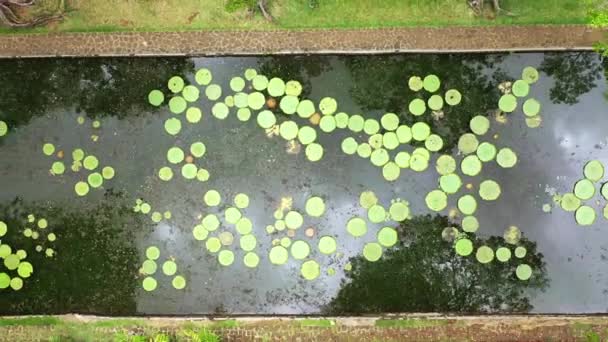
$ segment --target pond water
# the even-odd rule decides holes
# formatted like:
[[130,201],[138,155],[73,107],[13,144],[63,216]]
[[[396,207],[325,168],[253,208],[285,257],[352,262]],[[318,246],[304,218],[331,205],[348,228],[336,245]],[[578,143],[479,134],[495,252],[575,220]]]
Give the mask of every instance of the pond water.
[[[585,177],[583,169],[591,159],[608,164],[608,104],[605,72],[608,64],[591,52],[543,54],[337,56],[0,60],[0,118],[9,129],[0,139],[0,220],[7,225],[0,244],[0,314],[80,312],[113,315],[160,314],[355,314],[377,312],[489,312],[596,313],[608,310],[608,225],[600,186],[607,178],[586,173],[594,182],[576,191],[579,198],[595,186],[595,196],[582,202],[591,209],[568,211],[575,182]],[[510,148],[518,156],[514,167],[503,167],[491,159],[475,177],[463,174],[460,164],[471,147],[460,136],[471,132],[470,120],[478,115],[478,141],[488,148]],[[288,99],[283,102],[286,113],[301,108],[301,113],[285,114],[278,104],[272,116],[281,127],[261,128],[256,118],[270,103],[236,92],[253,93],[266,86],[250,69],[258,74],[293,82],[287,84]],[[462,95],[460,103],[415,116],[409,110],[411,100],[444,93],[454,88]],[[504,83],[520,79],[527,65],[540,70],[537,83],[532,72],[528,96],[519,98],[517,110],[507,114],[496,109],[503,94],[525,92],[526,85]],[[442,189],[450,189],[446,204],[441,193],[427,206],[427,193],[440,188],[435,164],[440,155],[451,155],[459,165]],[[387,163],[381,153],[368,157],[373,148],[364,144],[377,130],[391,161],[401,152],[411,153],[410,168],[375,166]],[[399,146],[391,145],[393,122],[384,113],[397,113],[397,124],[414,128],[415,122],[425,122],[440,139],[425,143],[424,126],[409,140],[397,129]],[[288,120],[317,133],[314,148],[291,139]],[[468,208],[457,200],[468,194],[476,198],[478,230],[468,217],[466,233],[460,225]],[[528,97],[541,103],[540,117],[527,120],[521,106]],[[182,100],[167,101],[182,94],[180,82],[177,75],[191,85],[183,93],[188,107],[200,108],[203,117],[197,123],[197,109],[181,112]],[[420,92],[411,76],[436,75],[442,83],[436,92],[431,78]],[[261,94],[281,101],[282,83],[276,79]],[[485,198],[498,195],[486,180],[493,180],[501,187],[497,200],[483,200],[478,193],[481,186]],[[303,99],[311,99],[320,117],[297,106]],[[368,229],[358,237],[353,220],[359,216]],[[374,206],[370,213],[359,202],[363,191]],[[221,86],[221,95],[210,85],[202,67],[213,73],[211,83]],[[186,156],[172,149],[175,165],[167,160],[170,147],[180,147]],[[204,142],[205,151],[188,151],[194,142]],[[506,235],[506,229],[515,225],[523,235]],[[370,120],[362,132],[356,114]],[[432,150],[426,170],[423,147]],[[592,211],[598,217],[589,225],[583,225]],[[324,151],[320,160],[314,161],[318,146]],[[397,158],[404,167],[405,153]],[[458,102],[453,92],[447,101]],[[470,240],[474,250],[465,251]]]

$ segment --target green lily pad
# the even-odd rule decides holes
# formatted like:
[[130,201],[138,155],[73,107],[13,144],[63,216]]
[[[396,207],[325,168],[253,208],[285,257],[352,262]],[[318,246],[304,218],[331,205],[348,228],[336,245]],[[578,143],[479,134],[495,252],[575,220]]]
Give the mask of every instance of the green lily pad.
[[195,81],[200,85],[208,85],[212,80],[212,74],[210,70],[205,68],[201,68],[196,72],[195,77]]
[[508,148],[501,148],[496,156],[496,160],[499,166],[503,168],[510,168],[514,167],[517,163],[518,160],[517,155],[512,149]]
[[482,142],[478,147],[476,153],[479,159],[483,162],[488,162],[492,160],[496,157],[497,151],[496,147],[492,144],[487,142]]
[[184,81],[180,76],[174,76],[169,79],[168,83],[168,87],[173,93],[177,93],[181,91],[184,87],[185,82]]
[[394,160],[394,161],[401,169],[409,168],[411,156],[408,152],[402,151],[396,154]]
[[222,95],[222,87],[216,84],[211,84],[205,89],[205,93],[208,99],[212,101],[215,101],[219,99]]
[[229,107],[225,104],[221,102],[217,102],[219,103],[214,104],[212,108],[212,115],[218,119],[222,120],[226,119],[229,113]]
[[479,194],[482,199],[488,201],[493,201],[497,199],[501,194],[501,190],[500,185],[496,182],[492,180],[484,180],[479,187]]
[[[152,90],[148,95],[148,102],[152,105],[157,107],[161,105],[164,101],[164,94],[159,90]],[[2,136],[1,133],[0,136]]]
[[302,117],[303,118],[308,118],[314,114],[315,112],[315,106],[313,102],[309,100],[303,100],[298,103],[297,110],[298,116]]
[[185,111],[188,105],[186,101],[183,97],[179,96],[173,96],[169,101],[169,108],[171,112],[175,114],[179,114]]
[[172,281],[172,285],[175,289],[180,290],[185,288],[186,284],[186,280],[183,276],[177,275],[179,276],[175,276]]
[[360,194],[360,198],[359,200],[360,206],[366,209],[370,208],[374,205],[378,203],[378,199],[374,192],[370,191],[365,191]]
[[428,167],[429,160],[428,156],[425,155],[420,153],[413,153],[411,157],[410,158],[410,169],[411,169],[416,172],[421,172],[425,171]]
[[202,219],[201,223],[203,227],[209,231],[214,231],[218,229],[220,224],[220,222],[218,218],[215,214],[208,214]]
[[447,197],[446,193],[440,190],[433,190],[426,195],[425,200],[427,207],[432,210],[437,212],[441,211],[447,207]]
[[380,244],[381,245],[385,247],[390,247],[394,246],[397,242],[398,239],[397,232],[394,228],[390,227],[383,227],[383,228],[379,230],[377,235],[377,239]]
[[170,118],[165,121],[164,126],[166,132],[171,135],[176,135],[180,132],[182,127],[181,122],[179,119],[175,118]]
[[370,159],[371,163],[376,166],[381,167],[385,165],[389,162],[390,158],[389,154],[388,154],[387,150],[383,149],[384,148],[380,148],[375,150],[371,153]]
[[457,240],[454,246],[455,248],[456,253],[461,256],[467,256],[471,254],[473,250],[473,245],[471,241],[471,240],[464,238]]
[[319,240],[318,244],[318,248],[321,253],[324,254],[329,255],[335,253],[335,252],[337,248],[337,243],[335,238],[330,236],[322,236]]
[[330,115],[336,112],[337,108],[337,102],[334,98],[328,97],[324,97],[319,103],[319,109],[323,115]]
[[473,196],[469,195],[464,195],[458,199],[457,205],[459,210],[465,215],[473,215],[475,212],[477,208],[477,202]]
[[526,82],[530,84],[532,84],[538,81],[539,77],[539,73],[538,72],[535,68],[528,66],[523,69],[522,74],[522,79]]
[[316,143],[312,143],[308,145],[307,146],[305,150],[305,154],[308,160],[312,162],[316,162],[322,159],[322,158],[324,154],[324,150],[322,146],[320,144]]
[[524,114],[528,117],[536,117],[539,113],[541,108],[541,104],[535,99],[530,98],[526,100],[523,105],[523,110]]
[[416,99],[412,100],[409,104],[408,108],[410,113],[415,116],[420,116],[424,114],[426,110],[426,104],[424,100],[420,99]]
[[292,243],[290,249],[292,257],[297,260],[302,260],[306,258],[307,258],[310,253],[310,247],[308,243],[302,240],[297,240]]
[[141,269],[144,274],[148,275],[152,275],[156,272],[157,268],[157,265],[155,261],[153,260],[148,259],[143,262],[142,267]]
[[324,214],[326,209],[325,204],[322,198],[320,197],[315,197],[308,198],[305,205],[305,209],[307,214],[312,217],[320,217]]
[[272,247],[269,253],[269,259],[272,264],[278,265],[282,265],[286,263],[288,259],[289,255],[287,250],[285,247],[281,246],[275,246],[273,247]]
[[476,257],[477,261],[483,264],[490,263],[494,258],[494,253],[493,249],[487,246],[481,246],[477,249],[476,253]]
[[267,90],[270,96],[277,97],[283,96],[285,93],[285,82],[281,79],[276,77],[274,78],[273,78],[269,81],[267,86]]
[[601,180],[604,176],[604,167],[601,161],[596,160],[592,160],[592,161],[587,162],[584,167],[584,174],[586,178],[594,182],[597,182]]
[[250,81],[257,75],[257,71],[256,70],[252,68],[249,68],[245,70],[244,75],[246,80]]
[[462,184],[461,178],[456,174],[453,173],[449,174],[440,176],[439,181],[440,188],[447,194],[455,194],[461,188]]
[[380,244],[375,242],[365,243],[363,250],[363,255],[365,259],[371,262],[373,262],[377,261],[381,258],[382,254],[382,248]]
[[366,234],[367,230],[367,225],[366,221],[358,217],[354,217],[349,220],[347,224],[347,229],[348,233],[355,237],[360,237]]
[[266,100],[263,94],[259,92],[255,92],[249,94],[247,99],[248,105],[251,109],[256,110],[260,110],[265,104]]
[[230,82],[230,88],[235,92],[239,92],[243,90],[245,86],[245,81],[243,78],[236,76],[238,77],[233,77]]
[[54,154],[55,150],[55,146],[53,144],[49,143],[45,143],[43,146],[42,150],[43,152],[46,156],[50,156]]
[[298,139],[302,145],[307,145],[315,141],[317,137],[317,134],[315,129],[309,126],[304,126],[299,129],[298,134]]
[[320,274],[320,266],[317,261],[311,260],[309,260],[303,263],[302,263],[300,272],[301,272],[302,277],[306,279],[307,280],[313,280],[317,278]]
[[260,91],[267,89],[269,81],[267,77],[263,75],[257,75],[253,77],[252,81],[252,85],[255,90]]
[[362,143],[358,145],[357,149],[357,153],[360,157],[365,158],[369,158],[371,155],[372,151],[372,147],[367,143]]
[[437,152],[443,148],[443,140],[439,135],[435,134],[430,134],[426,140],[425,143],[426,150],[427,149],[432,152]]
[[89,186],[86,182],[80,181],[76,183],[74,188],[77,195],[80,196],[85,196],[90,191]]
[[398,222],[400,222],[404,221],[409,217],[410,213],[409,205],[408,204],[401,201],[397,201],[397,202],[392,203],[390,207],[389,208],[389,213],[391,220]]
[[509,261],[511,257],[511,250],[505,247],[499,247],[496,251],[495,253],[496,257],[497,260],[501,262],[505,262]]
[[412,136],[413,139],[417,141],[424,141],[430,136],[431,132],[430,126],[427,123],[423,122],[417,122],[411,126]]
[[505,94],[504,96],[503,94],[499,100],[498,106],[499,104],[499,109],[504,112],[509,113],[514,112],[517,107],[517,98],[514,96],[510,94]]
[[470,155],[466,157],[461,161],[461,172],[465,175],[473,177],[478,175],[481,172],[482,168],[482,163],[480,159],[475,155]]
[[389,181],[389,182],[397,180],[400,176],[401,168],[394,162],[388,161],[383,167],[382,173],[385,180]]
[[363,117],[360,115],[353,115],[349,117],[348,128],[353,132],[357,133],[362,131],[364,126],[365,121]]
[[461,93],[457,90],[455,89],[451,89],[445,92],[445,101],[448,105],[453,106],[457,105],[461,102],[462,98],[462,97]]
[[393,150],[397,148],[399,144],[398,138],[395,132],[387,132],[383,134],[383,136],[382,143],[385,148],[389,150]]
[[595,210],[591,207],[583,205],[578,208],[575,213],[575,219],[577,223],[578,224],[582,226],[589,226],[593,224],[595,222],[596,216]]
[[440,95],[433,95],[428,99],[427,103],[429,108],[434,111],[438,111],[442,109],[444,104],[443,99]]
[[320,120],[319,124],[319,128],[325,133],[329,133],[333,132],[336,128],[336,122],[334,117],[330,115],[326,115],[328,116],[323,116]]
[[252,251],[257,245],[257,240],[254,235],[250,234],[245,234],[240,237],[239,244],[242,250],[247,251]]
[[383,222],[386,220],[387,216],[386,210],[381,205],[377,204],[374,205],[368,209],[368,220],[373,223],[378,223]]
[[411,141],[412,137],[412,132],[410,127],[406,125],[400,125],[395,132],[399,141],[399,143],[403,144],[408,143]]
[[96,172],[95,173],[91,173],[87,178],[87,180],[89,184],[92,188],[99,188],[103,183],[103,178],[101,174]]
[[509,226],[505,231],[503,235],[503,237],[506,243],[510,244],[515,245],[519,242],[522,236],[522,234],[519,228],[515,226]]
[[220,239],[216,237],[212,237],[208,239],[207,240],[205,244],[206,249],[211,253],[216,253],[220,250],[222,245]]
[[298,135],[298,131],[299,129],[297,124],[293,121],[289,120],[290,121],[285,121],[279,125],[279,133],[282,138],[286,140],[291,140],[295,139]]
[[423,86],[425,90],[431,93],[436,92],[439,88],[441,83],[439,79],[436,75],[430,75],[426,76],[423,81]]
[[252,252],[247,252],[243,258],[243,263],[244,263],[246,267],[253,268],[257,267],[259,263],[259,257],[256,253]]
[[441,175],[447,175],[455,172],[457,167],[456,161],[452,156],[448,155],[442,155],[437,159],[436,164],[436,168],[437,172]]
[[200,109],[195,107],[191,107],[187,109],[186,114],[186,118],[187,122],[192,123],[192,124],[200,122],[200,121],[202,117],[202,113]]
[[409,78],[408,82],[408,86],[410,89],[411,90],[415,92],[420,91],[423,87],[423,79],[418,76],[413,76]]
[[294,96],[296,97],[301,95],[302,91],[302,87],[301,83],[295,80],[291,80],[286,83],[285,88],[285,94],[290,96]]
[[532,269],[529,265],[525,264],[521,264],[517,266],[516,270],[516,274],[517,278],[523,281],[530,279],[532,275]]
[[530,88],[529,83],[528,83],[523,80],[518,80],[513,83],[512,88],[512,93],[517,97],[526,97],[529,93]]
[[382,116],[381,120],[381,124],[383,128],[389,131],[395,131],[399,126],[399,117],[394,113],[387,113]]
[[479,223],[478,219],[474,216],[465,216],[462,220],[461,224],[463,231],[472,233],[476,232],[479,228]]
[[200,91],[197,87],[192,85],[188,85],[187,87],[186,85],[182,91],[182,95],[185,100],[189,102],[194,102],[198,100],[200,95]]
[[299,102],[298,98],[294,96],[287,95],[282,98],[279,104],[279,106],[284,113],[290,115],[296,113],[296,112]]
[[593,182],[588,179],[582,179],[575,183],[574,190],[574,192],[575,196],[582,200],[588,200],[592,198],[595,194],[595,186]]
[[203,198],[204,201],[207,206],[216,206],[220,204],[221,200],[221,196],[219,192],[215,190],[210,190],[205,193],[205,194]]
[[146,277],[142,282],[142,286],[144,290],[149,292],[154,291],[157,287],[157,282],[154,278],[150,277]]
[[376,120],[371,118],[366,120],[365,119],[363,131],[368,135],[373,135],[379,132],[380,130],[380,123]]
[[466,133],[462,135],[461,135],[458,142],[458,148],[462,153],[466,155],[469,154],[476,152],[477,149],[479,145],[479,142],[477,138],[474,134],[470,133]]
[[487,133],[490,127],[490,121],[487,117],[479,115],[475,116],[471,120],[469,125],[472,132],[477,135],[483,135]]
[[223,250],[218,253],[218,260],[219,264],[226,267],[226,266],[230,266],[234,261],[234,254],[232,251],[228,250]]

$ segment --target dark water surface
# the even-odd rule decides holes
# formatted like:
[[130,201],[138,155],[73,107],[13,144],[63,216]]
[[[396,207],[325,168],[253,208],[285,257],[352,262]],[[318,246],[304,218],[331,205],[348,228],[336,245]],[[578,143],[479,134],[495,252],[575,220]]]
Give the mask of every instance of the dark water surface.
[[[599,194],[586,204],[595,208],[598,216],[592,227],[577,226],[573,213],[566,212],[553,202],[553,194],[571,192],[587,161],[596,159],[608,164],[608,108],[605,71],[608,64],[592,53],[559,53],[553,54],[284,57],[0,60],[0,119],[9,125],[9,133],[0,139],[0,220],[8,224],[8,233],[0,239],[15,251],[23,248],[35,270],[20,290],[0,289],[0,314],[80,312],[110,314],[276,314],[402,312],[503,312],[594,313],[608,310],[608,221],[601,212],[606,202]],[[151,89],[161,89],[168,97],[167,79],[178,74],[194,85],[194,73],[203,66],[210,69],[224,96],[231,94],[229,80],[251,67],[270,77],[301,81],[304,96],[316,102],[329,95],[338,101],[338,111],[379,119],[385,112],[397,112],[405,125],[423,119],[444,138],[444,152],[462,160],[456,147],[459,136],[469,131],[469,118],[485,114],[492,123],[489,133],[478,139],[516,150],[519,161],[515,168],[503,169],[493,162],[484,165],[481,176],[461,178],[472,190],[463,187],[457,195],[450,195],[448,208],[436,214],[426,207],[425,194],[437,188],[438,175],[434,166],[439,153],[433,153],[428,171],[418,173],[405,168],[396,182],[386,182],[380,169],[359,156],[342,153],[341,142],[350,135],[363,142],[368,136],[341,128],[329,134],[316,130],[325,154],[319,163],[307,161],[303,146],[299,154],[288,153],[285,139],[268,136],[256,123],[256,110],[248,122],[237,121],[235,107],[224,121],[211,116],[213,102],[204,97],[204,86],[196,104],[204,113],[199,124],[188,124],[183,114],[173,115],[166,105],[156,109],[146,100]],[[475,246],[506,247],[502,234],[508,226],[519,226],[524,236],[519,244],[527,248],[526,257],[480,264],[473,255],[461,258],[441,235],[445,227],[460,225],[455,201],[462,193],[474,194],[483,179],[495,179],[503,188],[499,200],[488,202],[478,200],[479,231],[468,234]],[[300,277],[300,260],[291,259],[283,266],[272,265],[267,258],[274,239],[287,236],[287,230],[270,235],[265,232],[283,198],[292,197],[292,209],[304,213],[305,200],[311,196],[322,196],[328,209],[321,218],[306,217],[294,237],[311,243],[311,257],[321,265],[321,275],[311,282]],[[542,72],[529,93],[542,103],[542,125],[538,128],[528,128],[520,108],[500,123],[495,117],[501,82],[519,79],[524,66],[534,66]],[[407,112],[409,102],[415,95],[406,85],[410,76],[432,74],[440,77],[443,91],[455,87],[464,95],[461,105],[445,109],[443,117],[414,117]],[[346,223],[352,216],[367,216],[359,204],[360,192],[372,190],[387,209],[394,198],[410,201],[411,219],[403,223],[368,224],[368,234],[356,239],[346,232]],[[187,149],[194,141],[205,142],[207,154],[195,163],[211,173],[208,182],[183,179],[176,165],[171,182],[160,181],[157,170],[168,165],[165,152],[174,145]],[[241,212],[252,221],[260,261],[257,268],[245,268],[235,226],[224,223],[224,211],[238,192],[248,194],[251,204]],[[236,240],[227,248],[235,252],[235,263],[225,268],[191,232],[207,213],[217,213],[222,220],[220,231],[232,231]],[[115,169],[116,176],[82,198],[74,194],[74,183],[86,179],[86,171],[71,172],[72,151],[79,147]],[[362,258],[363,245],[376,240],[376,232],[383,226],[398,227],[399,242],[374,263]],[[147,246],[158,246],[161,252],[155,276],[159,286],[152,292],[143,291],[140,270]],[[171,276],[162,275],[161,264],[171,256],[188,283],[184,290],[173,289]],[[152,211],[171,211],[171,218],[154,224],[149,215],[133,212],[137,197],[152,205]],[[24,235],[29,213],[49,221],[36,240]],[[335,236],[339,252],[323,256],[316,247],[319,236]],[[163,128],[166,118],[180,117],[183,130],[176,136],[168,135]],[[223,199],[219,207],[206,207],[202,198],[209,189],[218,189]],[[64,175],[52,176],[49,171],[60,150],[67,169]],[[518,280],[514,269],[523,262],[534,269],[530,280]],[[57,148],[52,158],[42,153],[43,143],[51,143]],[[303,233],[308,226],[317,229],[312,239]],[[308,121],[294,115],[292,119],[302,126]],[[17,275],[2,264],[0,272]],[[56,234],[56,241],[47,241],[48,232]],[[52,257],[45,256],[46,247],[55,250]],[[403,145],[396,150],[411,151],[414,147]],[[542,209],[546,203],[553,207],[549,214]],[[99,120],[101,127],[92,128],[93,120]],[[277,114],[281,122],[288,117]]]

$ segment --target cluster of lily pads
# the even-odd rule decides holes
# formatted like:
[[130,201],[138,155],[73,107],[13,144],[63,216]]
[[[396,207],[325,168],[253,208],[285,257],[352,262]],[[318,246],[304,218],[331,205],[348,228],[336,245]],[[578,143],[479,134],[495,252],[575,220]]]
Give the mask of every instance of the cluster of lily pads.
[[160,223],[163,219],[167,220],[171,219],[172,215],[171,211],[166,211],[162,213],[158,211],[152,211],[152,206],[148,203],[144,201],[140,198],[135,200],[135,205],[133,208],[134,212],[141,213],[145,215],[149,214],[151,219],[155,223]]
[[[160,249],[155,246],[149,246],[145,251],[146,258],[139,270],[140,274],[144,276],[142,283],[143,290],[150,292],[153,291],[157,288],[158,284],[157,280],[153,277],[157,272],[160,255]],[[162,263],[162,273],[166,276],[173,277],[172,282],[172,286],[176,289],[180,290],[185,288],[186,284],[186,278],[181,275],[176,275],[178,267],[173,257],[170,257]]]
[[[556,195],[554,199],[564,211],[570,212],[574,212],[575,221],[578,225],[585,226],[590,226],[595,222],[597,216],[594,208],[583,201],[591,201],[598,192],[596,189],[597,182],[601,184],[599,192],[604,199],[608,201],[608,182],[602,183],[605,173],[604,164],[598,160],[591,160],[584,165],[583,172],[584,178],[577,181],[574,185],[572,192],[567,193],[560,195]],[[608,203],[603,207],[603,216],[608,219]],[[546,205],[543,211],[550,211],[550,205]]]
[[[527,253],[527,249],[523,246],[519,244],[522,234],[518,227],[514,226],[510,226],[505,231],[503,237],[506,244],[498,247],[494,250],[492,247],[485,245],[477,247],[475,253],[475,257],[478,262],[486,265],[495,259],[502,263],[506,263],[512,260],[512,254],[517,259],[524,259]],[[456,253],[462,257],[466,257],[472,255],[475,248],[473,242],[468,238],[466,233],[476,231],[478,227],[478,222],[473,226],[462,224],[463,233],[454,227],[446,227],[442,233],[442,238],[447,241],[453,242]],[[516,276],[521,280],[528,280],[532,275],[532,269],[527,263],[519,263],[516,269]]]
[[[499,101],[499,108],[502,112],[511,113],[517,109],[518,105],[518,99],[523,100],[529,95],[531,85],[537,82],[539,78],[539,74],[536,68],[530,67],[526,67],[523,69],[521,79],[511,82],[507,82],[501,85],[501,89],[504,93]],[[526,124],[531,128],[537,128],[543,120],[540,114],[541,109],[541,105],[539,101],[530,97],[523,101],[522,110],[526,118]]]
[[[97,157],[91,154],[87,155],[83,149],[77,148],[72,151],[72,157],[73,161],[71,167],[72,172],[76,173],[80,172],[82,168],[90,172],[87,176],[86,181],[79,181],[74,185],[74,190],[78,196],[86,196],[89,192],[91,188],[96,189],[100,188],[105,181],[113,179],[115,175],[115,171],[113,167],[109,166],[105,166],[98,171],[99,167],[99,161]],[[62,159],[65,153],[61,150],[56,152],[56,147],[51,143],[45,143],[42,148],[43,153],[47,156],[56,156],[59,160],[54,161],[49,172],[54,176],[60,176],[64,175],[66,171],[66,167]]]
[[[93,120],[91,123],[91,127],[94,129],[99,129],[101,126],[101,122],[98,120]],[[83,125],[84,124],[86,120],[84,116],[78,116],[77,118],[77,122],[79,125]],[[95,142],[97,142],[99,138],[100,137],[96,134],[92,134],[91,136],[91,140]]]
[[[46,256],[50,258],[54,256],[55,250],[51,247],[46,247],[42,246],[47,243],[52,243],[56,241],[57,237],[55,233],[51,232],[47,225],[49,225],[47,219],[44,218],[36,219],[35,215],[29,214],[22,233],[24,236],[36,241],[40,243],[35,246],[36,252],[41,252],[44,250]],[[42,235],[46,235],[46,239]]]
[[[391,204],[388,211],[380,204],[377,196],[371,191],[365,191],[360,194],[359,202],[361,207],[367,210],[367,219],[371,222],[376,224],[391,221],[398,222],[402,222],[410,218],[409,202],[399,199],[392,200]],[[374,262],[380,259],[383,253],[382,247],[388,248],[394,246],[398,240],[397,231],[392,227],[386,226],[377,231],[377,242],[370,242],[365,244],[363,250],[363,256],[367,261]],[[356,238],[364,236],[368,232],[367,221],[361,217],[355,216],[350,219],[347,223],[346,229],[349,234]]]
[[[0,273],[0,290],[6,289],[9,287],[15,291],[20,291],[23,287],[23,280],[30,277],[34,271],[34,266],[26,260],[27,256],[27,252],[23,249],[19,249],[13,252],[13,250],[10,245],[1,240],[3,236],[5,236],[9,228],[5,222],[0,221],[0,259],[2,259],[4,267],[6,270]],[[48,222],[42,218],[38,223],[39,228],[43,229],[47,228]],[[55,239],[54,235],[48,234],[49,241],[54,241]],[[17,276],[11,276],[10,272],[16,272]],[[40,252],[42,248],[39,244],[36,249],[37,251],[40,246]]]
[[[279,234],[285,231],[287,236],[280,238],[274,238],[272,241],[272,247],[269,253],[269,259],[272,264],[277,265],[283,265],[288,262],[290,255],[294,260],[303,261],[300,267],[300,273],[303,278],[307,280],[313,280],[319,277],[321,273],[321,267],[318,261],[310,257],[313,252],[311,243],[301,238],[296,238],[297,231],[304,227],[304,216],[292,208],[293,204],[293,197],[286,197],[281,200],[281,204],[274,214],[275,223],[266,227],[267,234]],[[304,206],[306,215],[313,218],[320,218],[325,214],[326,210],[325,200],[321,197],[317,196],[312,196],[307,198]],[[321,235],[316,243],[318,252],[323,255],[332,255],[337,254],[337,242],[335,236],[325,235]],[[316,232],[314,226],[310,226],[304,229],[304,236],[310,239],[314,238]],[[332,266],[327,269],[327,274],[331,275],[335,274],[335,270]]]
[[[256,268],[259,262],[259,257],[255,250],[257,246],[257,239],[253,233],[253,222],[243,214],[243,211],[249,207],[249,196],[243,193],[240,193],[234,196],[232,206],[227,207],[224,211],[224,221],[225,225],[223,228],[220,218],[215,213],[209,213],[203,216],[200,223],[195,226],[192,232],[195,239],[199,241],[205,241],[205,247],[211,253],[217,253],[218,263],[222,266],[226,267],[232,265],[235,259],[235,253],[229,248],[233,245],[235,238],[234,234],[228,230],[226,226],[233,226],[239,235],[239,246],[245,253],[243,258],[243,262],[247,267]],[[216,207],[220,205],[221,201],[221,194],[215,190],[210,190],[205,193],[203,200],[208,207]]]
[[[214,102],[211,112],[216,119],[225,120],[234,110],[239,121],[246,122],[256,113],[256,123],[270,136],[279,136],[288,141],[288,151],[299,152],[299,145],[305,145],[305,155],[311,161],[319,161],[323,155],[323,147],[316,142],[318,135],[315,125],[324,133],[331,133],[338,129],[348,129],[355,134],[367,134],[367,141],[360,143],[353,137],[346,137],[340,146],[344,153],[370,159],[371,164],[382,168],[382,174],[387,181],[394,181],[400,176],[401,170],[409,168],[417,172],[427,171],[433,152],[441,151],[445,143],[440,135],[432,133],[429,125],[421,120],[410,126],[402,124],[399,116],[393,113],[385,113],[380,120],[339,112],[337,100],[327,96],[316,104],[310,100],[300,98],[302,87],[298,81],[292,80],[286,82],[278,78],[269,79],[248,68],[243,75],[230,79],[230,91],[226,92],[219,84],[213,83],[213,76],[210,70],[204,68],[197,71],[195,78],[196,85],[189,84],[180,76],[171,77],[167,85],[171,93],[167,99],[161,90],[152,90],[147,98],[154,107],[167,102],[169,110],[175,115],[165,121],[165,131],[174,137],[181,132],[183,116],[191,124],[200,123],[203,113],[195,104],[203,93],[209,101]],[[436,161],[436,169],[439,174],[438,188],[428,193],[424,201],[432,211],[441,211],[447,208],[448,196],[458,193],[463,186],[469,191],[475,187],[471,183],[464,185],[463,177],[474,177],[482,172],[483,164],[494,161],[503,168],[513,168],[517,162],[517,154],[508,147],[498,147],[490,141],[478,141],[490,131],[490,119],[480,115],[470,121],[470,133],[463,134],[458,141],[459,156],[464,156],[460,162],[450,155],[441,155]],[[444,105],[457,106],[462,100],[462,94],[456,89],[448,89],[440,93],[441,81],[435,74],[423,77],[411,76],[407,85],[417,95],[408,105],[409,114],[419,117],[428,112],[435,118],[442,118]],[[303,225],[303,216],[296,210],[283,211],[288,204],[275,212],[275,223],[266,227],[266,231],[270,234],[287,229],[288,236],[274,240],[269,256],[272,264],[284,264],[290,256],[287,248],[291,248],[294,259],[309,254],[310,246],[304,241],[292,241],[296,230]],[[216,237],[207,236],[220,227],[220,221],[215,214],[207,214],[192,232],[197,240],[206,240],[207,249],[217,254],[220,265],[228,266],[234,262],[234,252],[221,247],[231,245],[235,236],[229,231],[222,232]],[[466,238],[466,233],[478,231],[479,223],[474,214],[477,208],[477,199],[471,194],[463,194],[457,201],[458,210],[465,215],[462,219],[462,231],[453,244],[461,256],[472,254],[472,242]],[[206,169],[198,169],[193,163],[193,159],[202,157],[206,151],[204,143],[197,142],[191,146],[191,156],[186,156],[182,149],[176,146],[169,149],[166,157],[172,165],[184,162],[182,173],[185,178],[205,181],[210,177]],[[527,97],[530,85],[538,81],[538,71],[528,66],[522,73],[522,79],[506,85],[498,107],[504,112],[513,112],[517,106],[517,98]],[[392,220],[399,222],[409,218],[409,207],[406,201],[393,201],[388,212],[376,202],[367,207],[369,220],[374,223]],[[382,255],[382,246],[389,247],[397,242],[395,228],[385,227],[378,232],[378,242],[365,244],[363,255],[370,261],[377,261]],[[235,199],[235,206],[225,210],[225,219],[228,224],[234,224],[239,234],[244,228],[251,232],[251,222],[242,216]],[[493,201],[499,198],[502,190],[496,180],[486,179],[479,183],[478,194],[482,200]],[[257,244],[255,237],[249,239],[249,234],[241,234],[241,243],[247,253],[243,262],[250,267],[258,266],[259,256],[251,251]],[[539,121],[540,104],[534,98],[524,101],[523,110],[528,119]],[[347,230],[355,237],[365,234],[367,227],[365,220],[353,217],[347,224]],[[319,276],[319,264],[309,259],[302,266],[302,275],[309,280]],[[209,206],[218,206],[222,196],[215,190],[208,190],[203,201]],[[307,213],[313,217],[319,213],[309,212],[309,204],[322,214],[325,204],[321,198],[311,198],[307,203]],[[479,259],[489,263],[494,257],[494,251],[482,245],[478,249]],[[159,177],[167,182],[174,176],[170,166],[159,169]],[[361,203],[367,205],[376,198],[372,191],[361,195]],[[409,152],[399,147],[405,144],[411,145],[423,142],[424,147],[418,147]],[[497,259],[507,260],[504,249],[499,249]],[[294,118],[307,119],[310,125],[299,125]],[[462,247],[471,242],[471,252],[463,254]],[[310,228],[305,232],[308,237],[314,235],[314,229]]]
[[[199,141],[191,144],[189,150],[190,154],[186,155],[180,147],[174,146],[167,151],[167,159],[170,164],[177,165],[182,164],[181,169],[181,173],[184,178],[190,180],[196,179],[202,182],[204,182],[208,180],[210,176],[208,170],[197,166],[194,162],[204,156],[206,152],[206,148],[205,144]],[[164,181],[170,181],[174,175],[173,170],[168,166],[164,166],[159,169],[158,174],[159,178]]]

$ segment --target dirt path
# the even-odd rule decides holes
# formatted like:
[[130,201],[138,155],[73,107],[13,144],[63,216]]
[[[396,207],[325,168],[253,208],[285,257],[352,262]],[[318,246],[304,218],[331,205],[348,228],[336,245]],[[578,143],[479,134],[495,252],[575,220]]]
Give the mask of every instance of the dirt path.
[[370,53],[415,52],[502,51],[589,49],[594,43],[602,38],[604,32],[581,25],[566,25],[544,26],[530,26],[466,27],[436,28],[404,28],[337,30],[215,31],[178,32],[89,33],[29,34],[0,35],[0,57],[98,56],[197,55],[237,55],[260,54],[315,53]]

